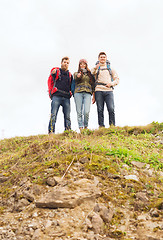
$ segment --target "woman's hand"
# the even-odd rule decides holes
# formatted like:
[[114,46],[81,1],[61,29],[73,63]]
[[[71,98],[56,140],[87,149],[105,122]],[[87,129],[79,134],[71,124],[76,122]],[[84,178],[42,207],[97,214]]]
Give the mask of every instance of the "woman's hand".
[[93,93],[92,98],[92,104],[96,103],[95,102],[95,93]]
[[77,75],[78,79],[79,78],[81,77],[81,73],[80,71]]

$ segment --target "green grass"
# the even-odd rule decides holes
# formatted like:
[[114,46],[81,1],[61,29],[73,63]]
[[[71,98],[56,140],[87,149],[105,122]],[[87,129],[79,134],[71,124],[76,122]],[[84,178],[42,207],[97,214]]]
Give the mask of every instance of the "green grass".
[[[0,174],[9,178],[8,181],[1,184],[0,195],[7,198],[13,191],[12,186],[17,185],[25,178],[29,179],[33,182],[44,185],[46,177],[50,176],[46,173],[51,169],[50,174],[54,176],[61,176],[62,177],[73,158],[75,163],[84,157],[88,157],[88,162],[84,165],[87,176],[93,174],[103,177],[107,181],[104,175],[108,172],[115,174],[119,174],[125,163],[130,167],[127,171],[132,171],[131,161],[137,161],[149,164],[152,169],[161,171],[163,168],[163,163],[162,159],[163,153],[163,145],[160,140],[163,139],[163,123],[158,123],[154,122],[146,126],[134,127],[118,127],[104,128],[97,130],[83,130],[82,134],[79,134],[73,131],[67,131],[61,134],[57,134],[52,136],[43,135],[24,137],[19,137],[8,139],[0,140]],[[155,178],[151,184],[154,184]],[[118,192],[119,188],[114,190]]]

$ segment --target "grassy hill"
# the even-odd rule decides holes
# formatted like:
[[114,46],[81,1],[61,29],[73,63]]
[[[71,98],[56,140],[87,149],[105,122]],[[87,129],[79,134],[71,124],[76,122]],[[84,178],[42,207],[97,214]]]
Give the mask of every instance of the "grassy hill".
[[[162,176],[163,162],[163,123],[158,123],[154,122],[146,126],[134,127],[119,127],[101,128],[97,130],[85,130],[80,134],[73,131],[67,131],[61,134],[51,135],[43,135],[24,137],[17,137],[9,139],[0,140],[0,212],[4,217],[9,208],[8,199],[14,196],[15,192],[19,192],[22,188],[22,182],[25,181],[42,187],[46,187],[48,178],[59,177],[63,179],[69,180],[73,179],[74,171],[78,172],[78,163],[82,164],[84,175],[87,179],[91,179],[95,176],[100,180],[101,195],[99,201],[104,203],[111,202],[117,208],[129,204],[129,209],[133,207],[136,212],[135,200],[137,193],[145,191],[148,193],[148,204],[142,204],[139,210],[147,212],[154,208],[159,210],[162,208],[163,188],[163,180]],[[122,211],[117,211],[110,224],[113,226],[118,226],[123,216]],[[105,226],[104,234],[114,238],[129,239],[131,238],[125,238],[125,234],[114,235],[110,235],[110,230]],[[139,181],[132,179],[127,179],[126,176],[134,176],[138,177]],[[18,198],[22,198],[21,193]],[[2,226],[6,225],[3,222]]]

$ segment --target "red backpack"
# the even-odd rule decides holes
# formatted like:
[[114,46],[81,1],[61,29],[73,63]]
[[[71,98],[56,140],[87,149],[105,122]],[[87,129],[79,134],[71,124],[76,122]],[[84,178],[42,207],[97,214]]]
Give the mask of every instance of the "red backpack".
[[[58,67],[54,67],[56,68],[52,68],[48,79],[48,87],[49,97],[52,98],[52,95],[57,91],[59,91],[65,94],[67,94],[67,92],[62,91],[56,88],[58,87],[55,87],[56,83],[57,80],[61,78],[60,72],[60,68]],[[55,81],[53,78],[51,74],[54,69],[56,69],[56,74]],[[69,71],[70,85],[71,83],[71,74]],[[70,97],[72,94],[70,90],[70,92]]]

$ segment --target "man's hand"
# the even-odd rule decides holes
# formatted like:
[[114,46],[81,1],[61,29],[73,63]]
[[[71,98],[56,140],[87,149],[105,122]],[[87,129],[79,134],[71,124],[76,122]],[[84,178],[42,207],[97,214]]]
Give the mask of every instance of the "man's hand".
[[108,83],[106,86],[106,87],[111,88],[113,86],[112,83]]
[[100,64],[98,64],[94,67],[97,69],[99,68]]
[[56,73],[56,69],[53,69],[52,74],[55,74]]

